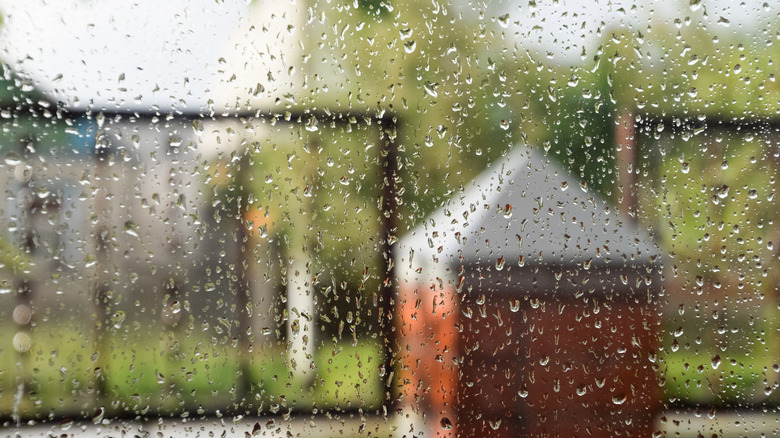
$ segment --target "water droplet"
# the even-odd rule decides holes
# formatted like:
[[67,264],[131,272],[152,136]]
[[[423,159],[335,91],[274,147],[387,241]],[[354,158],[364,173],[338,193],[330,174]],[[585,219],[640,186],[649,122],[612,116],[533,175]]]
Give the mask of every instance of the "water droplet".
[[504,130],[508,130],[509,128],[509,122],[506,120],[501,120],[500,125],[500,127]]
[[67,418],[62,420],[59,424],[60,431],[61,430],[66,431],[70,429],[73,426],[74,422],[72,419]]
[[136,149],[138,149],[140,146],[140,136],[136,135],[132,135],[130,138],[132,146]]
[[681,166],[681,171],[685,174],[689,173],[690,169],[690,165],[688,162],[684,162]]
[[310,132],[315,132],[319,130],[318,123],[317,119],[315,117],[311,117],[308,121],[305,126],[305,129]]
[[32,342],[30,335],[24,332],[17,332],[14,336],[12,343],[14,350],[20,353],[24,353],[30,350]]
[[498,17],[499,25],[504,28],[507,28],[510,15],[508,13]]
[[451,430],[453,429],[453,425],[451,421],[448,417],[443,417],[440,422],[440,426],[445,430]]
[[502,422],[502,419],[498,419],[494,421],[493,420],[489,420],[489,424],[491,428],[491,429],[496,430],[499,428]]
[[715,355],[712,359],[711,361],[713,369],[717,369],[720,365],[721,363],[721,359],[719,355]]
[[723,185],[718,191],[717,196],[722,199],[726,198],[727,197],[729,192],[729,188],[727,185]]
[[192,125],[195,132],[197,136],[201,136],[203,132],[204,128],[203,127],[203,123],[199,120],[193,120]]
[[32,309],[25,304],[18,304],[14,309],[12,314],[12,318],[15,323],[19,325],[24,325],[29,324],[32,318]]
[[437,88],[438,84],[436,83],[426,82],[423,86],[423,87],[427,94],[434,98],[438,96]]
[[20,164],[22,161],[20,155],[14,152],[9,152],[6,156],[4,160],[6,164],[14,166]]
[[413,53],[416,47],[416,44],[414,40],[409,40],[411,41],[406,41],[404,44],[404,48],[406,53]]
[[95,413],[92,418],[93,424],[97,424],[101,423],[103,419],[105,414],[105,410],[103,407],[99,407]]
[[625,403],[627,399],[627,395],[625,394],[618,394],[620,395],[613,396],[612,399],[613,404],[617,405],[621,405]]
[[502,256],[497,259],[495,267],[499,271],[503,270],[505,263],[505,258]]
[[111,321],[114,327],[118,329],[121,328],[121,327],[126,315],[125,312],[120,310],[114,313],[111,318]]
[[124,232],[134,237],[139,237],[139,235],[137,231],[137,226],[134,222],[130,221],[126,221],[124,225]]

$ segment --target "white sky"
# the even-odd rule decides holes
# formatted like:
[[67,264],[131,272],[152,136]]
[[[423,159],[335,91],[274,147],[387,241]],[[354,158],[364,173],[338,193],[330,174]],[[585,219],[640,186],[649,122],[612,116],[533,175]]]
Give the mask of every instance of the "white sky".
[[[227,102],[244,92],[264,70],[282,69],[279,59],[258,52],[288,54],[293,47],[290,42],[279,44],[277,37],[281,32],[267,32],[248,42],[249,28],[258,21],[258,7],[251,10],[246,1],[137,0],[0,0],[4,21],[0,29],[0,57],[15,70],[31,77],[39,88],[72,107],[84,107],[92,102],[96,108],[148,108],[157,104],[162,110],[186,107],[197,110],[204,107],[208,99]],[[507,33],[517,36],[519,42],[543,53],[549,52],[558,62],[577,62],[584,45],[588,52],[597,40],[596,32],[602,21],[645,31],[649,24],[692,16],[694,25],[704,25],[712,31],[729,32],[758,31],[775,23],[776,10],[765,10],[763,1],[700,0],[702,7],[691,10],[688,0],[660,0],[640,2],[617,0],[608,1],[580,0],[568,1],[536,0],[536,8],[529,7],[527,1],[486,1],[487,6],[476,6],[495,16],[509,13]],[[280,19],[278,10],[307,14],[302,0],[292,7],[268,0],[260,19],[283,29],[291,18]],[[250,56],[278,63],[277,67],[257,66],[257,59],[242,63],[240,57],[254,51]],[[247,69],[249,64],[253,73],[244,73],[233,88],[224,86],[232,74]],[[457,9],[470,14],[472,1],[460,0]],[[227,65],[217,62],[222,57],[228,60]],[[721,17],[729,21],[728,27],[722,22]],[[705,8],[709,17],[701,18]]]
[[[552,58],[561,63],[572,64],[580,62],[583,46],[588,59],[592,59],[594,46],[604,39],[597,34],[598,30],[609,31],[615,28],[625,28],[631,31],[640,31],[647,36],[654,31],[668,31],[665,25],[663,30],[656,24],[675,25],[675,20],[679,20],[680,25],[703,27],[710,33],[724,35],[728,33],[757,34],[767,27],[772,33],[780,22],[777,18],[778,9],[774,2],[761,0],[551,0],[535,0],[535,6],[528,0],[495,0],[486,2],[492,16],[500,16],[508,12],[507,33],[516,36],[519,42],[543,55],[550,54]],[[686,25],[686,17],[691,18]]]
[[91,99],[97,105],[148,108],[155,103],[161,107],[180,106],[179,99],[183,99],[188,107],[197,107],[204,104],[210,88],[218,75],[218,60],[228,45],[232,32],[248,7],[243,3],[231,2],[231,6],[225,6],[213,1],[165,0],[140,1],[116,0],[30,0],[20,1],[9,0],[0,2],[4,20],[0,32],[0,57],[15,70],[32,77],[40,88],[54,93],[55,97],[73,106],[84,107]]

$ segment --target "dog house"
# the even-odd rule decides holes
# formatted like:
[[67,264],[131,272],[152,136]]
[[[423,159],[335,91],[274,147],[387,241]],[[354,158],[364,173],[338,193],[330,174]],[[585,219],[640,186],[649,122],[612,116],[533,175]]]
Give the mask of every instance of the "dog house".
[[399,241],[394,255],[399,276],[398,323],[402,345],[399,381],[402,403],[417,419],[417,427],[439,436],[650,436],[653,416],[661,406],[654,361],[659,319],[660,260],[657,248],[631,220],[618,215],[615,209],[537,151],[519,147],[494,164],[432,216]]

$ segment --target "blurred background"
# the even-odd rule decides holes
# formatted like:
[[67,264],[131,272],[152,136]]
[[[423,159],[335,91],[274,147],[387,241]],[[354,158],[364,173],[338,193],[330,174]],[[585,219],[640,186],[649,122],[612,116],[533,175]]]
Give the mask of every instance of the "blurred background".
[[734,409],[777,412],[780,353],[777,293],[779,224],[775,224],[780,122],[780,85],[776,81],[778,7],[772,3],[693,0],[587,2],[583,1],[419,2],[384,0],[265,2],[138,2],[73,0],[56,2],[0,2],[0,58],[4,66],[0,88],[0,176],[4,194],[0,204],[0,413],[5,425],[55,420],[185,416],[374,413],[384,415],[397,397],[392,378],[401,347],[387,319],[394,282],[392,246],[492,163],[518,147],[530,148],[569,173],[586,193],[609,202],[625,221],[645,230],[664,256],[656,308],[651,318],[658,343],[647,362],[658,378],[659,428],[669,429],[664,412]]

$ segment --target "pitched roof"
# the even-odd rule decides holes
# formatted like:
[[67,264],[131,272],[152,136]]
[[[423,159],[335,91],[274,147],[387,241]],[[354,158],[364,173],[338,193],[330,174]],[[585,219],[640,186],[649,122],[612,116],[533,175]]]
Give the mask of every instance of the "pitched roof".
[[582,188],[577,180],[537,151],[517,146],[513,151],[494,163],[464,190],[454,195],[442,208],[399,241],[396,250],[397,265],[402,270],[414,270],[436,259],[448,266],[475,265],[495,265],[502,258],[508,263],[531,265],[604,265],[619,267],[649,264],[657,258],[659,251],[647,235],[634,224],[619,217],[615,209],[597,195]]

